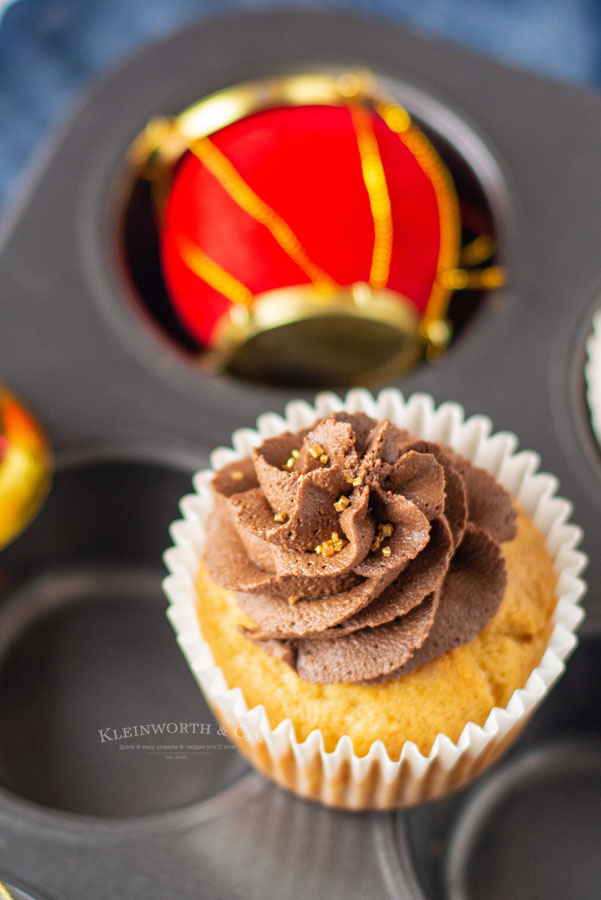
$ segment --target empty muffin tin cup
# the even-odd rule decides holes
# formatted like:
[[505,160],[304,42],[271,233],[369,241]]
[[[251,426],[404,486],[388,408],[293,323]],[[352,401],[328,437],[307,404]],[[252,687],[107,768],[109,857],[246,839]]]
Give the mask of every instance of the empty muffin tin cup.
[[44,509],[30,529],[2,554],[0,577],[0,785],[13,796],[54,810],[111,818],[135,817],[180,808],[200,801],[237,779],[244,768],[228,741],[217,735],[217,727],[208,708],[199,702],[198,693],[165,622],[160,560],[168,525],[176,510],[176,500],[189,482],[189,472],[154,460],[97,456],[57,471],[54,486]]
[[597,686],[601,641],[599,635],[583,639],[558,687],[533,717],[519,743],[506,761],[457,798],[397,815],[396,820],[402,875],[411,872],[412,896],[430,900],[444,896],[450,900],[493,900],[543,897],[547,900],[591,900],[598,896],[601,877],[601,861],[598,850],[601,840],[601,717]]
[[445,880],[450,900],[496,900],[501,897],[515,896],[544,897],[548,900],[585,900],[598,896],[601,879],[601,861],[598,850],[601,840],[601,715],[598,703],[598,663],[601,644],[598,636],[584,642],[576,653],[565,678],[551,700],[534,719],[522,750],[471,793],[462,806],[450,837],[445,868]]
[[601,811],[601,741],[570,740],[544,745],[520,755],[501,768],[467,805],[452,837],[446,878],[449,900],[498,900],[511,896],[544,897],[548,900],[591,898],[598,896],[601,868],[598,850],[601,833],[599,826]]
[[537,473],[540,458],[533,452],[516,452],[517,438],[508,432],[491,435],[491,420],[480,415],[465,419],[461,406],[448,402],[436,409],[430,396],[417,393],[406,400],[396,389],[385,389],[375,399],[364,389],[350,391],[344,402],[332,393],[319,394],[313,407],[301,400],[288,403],[285,418],[269,413],[259,418],[257,430],[243,429],[233,434],[233,448],[216,450],[211,457],[214,470],[249,454],[254,446],[284,430],[295,431],[312,425],[316,419],[334,411],[364,412],[378,420],[386,418],[417,436],[448,445],[495,476],[521,506],[544,537],[557,574],[557,601],[547,650],[522,689],[516,690],[505,708],[494,708],[482,726],[468,722],[456,743],[439,733],[427,757],[411,741],[405,744],[399,759],[391,759],[380,740],[373,743],[365,757],[356,755],[349,735],[341,737],[334,751],[326,753],[322,734],[316,729],[302,742],[297,739],[290,719],[269,723],[263,705],[248,709],[241,686],[228,687],[222,672],[214,663],[209,646],[202,638],[196,614],[195,580],[205,541],[205,528],[213,507],[210,469],[194,476],[195,494],[185,497],[180,505],[184,518],[173,525],[171,531],[175,544],[164,556],[171,574],[163,583],[171,604],[169,614],[180,645],[213,711],[251,762],[281,785],[300,795],[333,806],[351,809],[386,809],[410,805],[440,797],[468,782],[491,764],[511,745],[534,709],[563,670],[565,660],[576,644],[575,631],[583,616],[580,600],[586,587],[579,576],[587,560],[576,548],[581,538],[581,530],[567,521],[572,510],[569,502],[556,497],[557,480],[551,475]]

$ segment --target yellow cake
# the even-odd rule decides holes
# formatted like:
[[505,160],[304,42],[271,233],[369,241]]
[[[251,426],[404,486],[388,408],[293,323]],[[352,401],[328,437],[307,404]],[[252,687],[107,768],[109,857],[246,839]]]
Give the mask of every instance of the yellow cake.
[[495,616],[478,636],[405,676],[373,684],[318,684],[303,681],[287,663],[270,655],[246,637],[240,627],[254,624],[239,606],[234,593],[215,584],[202,564],[197,577],[197,611],[203,637],[208,643],[229,687],[241,686],[249,708],[263,703],[272,729],[283,719],[291,718],[299,742],[317,727],[321,731],[327,751],[333,750],[342,734],[350,735],[356,754],[365,755],[374,741],[382,740],[392,759],[398,758],[406,741],[413,741],[426,756],[440,731],[456,742],[467,721],[482,725],[494,706],[505,706],[515,689],[523,687],[533,669],[538,665],[548,641],[554,607],[556,578],[552,561],[545,548],[543,537],[524,513],[518,509],[517,537],[503,545],[508,577],[504,598]]

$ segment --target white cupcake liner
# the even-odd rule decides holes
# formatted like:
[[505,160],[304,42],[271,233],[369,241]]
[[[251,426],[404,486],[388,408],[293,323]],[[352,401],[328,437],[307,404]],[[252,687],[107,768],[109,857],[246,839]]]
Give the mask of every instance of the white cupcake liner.
[[591,423],[597,442],[601,447],[601,310],[593,316],[592,332],[587,340],[586,348],[587,354],[587,361],[585,367],[585,376],[587,391],[587,397],[591,418]]
[[333,752],[325,751],[322,733],[316,728],[304,741],[298,741],[290,718],[270,726],[263,704],[249,710],[240,687],[228,688],[222,671],[214,663],[209,645],[202,638],[196,613],[195,581],[205,540],[205,526],[213,506],[210,469],[196,473],[193,480],[196,492],[180,501],[183,518],[172,525],[171,534],[175,545],[164,554],[169,573],[163,585],[170,602],[168,613],[184,655],[215,714],[251,762],[283,786],[303,796],[346,809],[387,809],[434,799],[466,783],[501,755],[521,730],[529,716],[563,670],[565,661],[576,645],[575,632],[584,615],[580,602],[586,586],[579,576],[588,560],[577,548],[582,536],[581,528],[567,523],[573,509],[569,501],[556,497],[558,482],[554,476],[537,472],[541,458],[531,451],[516,452],[518,438],[508,431],[491,435],[492,423],[485,415],[466,418],[461,405],[447,402],[435,409],[431,396],[419,393],[405,399],[397,389],[387,388],[375,398],[363,389],[350,390],[344,401],[331,392],[318,394],[314,406],[299,400],[288,403],[285,418],[268,412],[258,419],[257,430],[241,429],[232,434],[233,448],[218,448],[210,458],[214,470],[249,454],[255,445],[285,430],[295,431],[310,425],[319,417],[336,410],[362,411],[379,420],[385,418],[422,438],[447,444],[496,477],[518,502],[544,537],[558,576],[557,603],[552,621],[553,627],[546,651],[524,687],[515,691],[505,708],[493,708],[483,726],[467,723],[456,743],[439,733],[427,757],[411,742],[405,742],[399,760],[391,760],[381,740],[374,742],[366,756],[355,755],[350,736],[342,736]]

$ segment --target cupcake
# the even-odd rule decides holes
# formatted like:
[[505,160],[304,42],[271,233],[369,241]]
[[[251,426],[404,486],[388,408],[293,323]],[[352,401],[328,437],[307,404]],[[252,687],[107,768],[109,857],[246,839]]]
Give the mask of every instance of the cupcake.
[[280,784],[302,795],[351,809],[389,808],[438,797],[470,780],[506,749],[557,675],[575,642],[573,632],[582,615],[578,601],[585,587],[578,577],[585,558],[574,549],[580,531],[564,523],[570,511],[568,503],[551,497],[557,485],[550,476],[535,475],[536,455],[515,452],[515,437],[505,434],[488,437],[490,422],[479,416],[464,422],[458,405],[445,404],[435,411],[430,398],[417,394],[406,402],[398,392],[387,389],[374,401],[366,391],[352,391],[344,404],[331,394],[319,395],[315,409],[299,401],[288,405],[286,420],[269,414],[259,421],[259,432],[236,432],[233,451],[216,451],[213,472],[196,475],[197,495],[183,500],[184,521],[174,525],[175,548],[168,550],[170,615],[183,649],[218,719],[251,761]]

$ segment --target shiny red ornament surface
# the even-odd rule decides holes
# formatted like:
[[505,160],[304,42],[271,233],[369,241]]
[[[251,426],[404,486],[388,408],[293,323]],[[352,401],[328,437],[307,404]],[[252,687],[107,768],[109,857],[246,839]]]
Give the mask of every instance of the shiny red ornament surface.
[[[340,286],[369,281],[374,243],[374,221],[351,111],[348,106],[314,106],[271,109],[251,115],[212,134],[210,140],[235,168],[246,184],[288,224],[311,260]],[[164,211],[161,235],[162,268],[170,297],[180,319],[203,347],[211,347],[218,324],[232,307],[232,301],[199,277],[182,258],[182,240],[190,243],[249,289],[253,296],[279,288],[310,284],[310,278],[282,247],[267,228],[241,207],[194,153],[188,151],[178,164]],[[407,299],[420,317],[425,311],[435,283],[441,249],[441,204],[424,163],[375,112],[369,113],[385,175],[390,200],[393,237],[387,288]],[[451,225],[458,235],[458,221]]]

